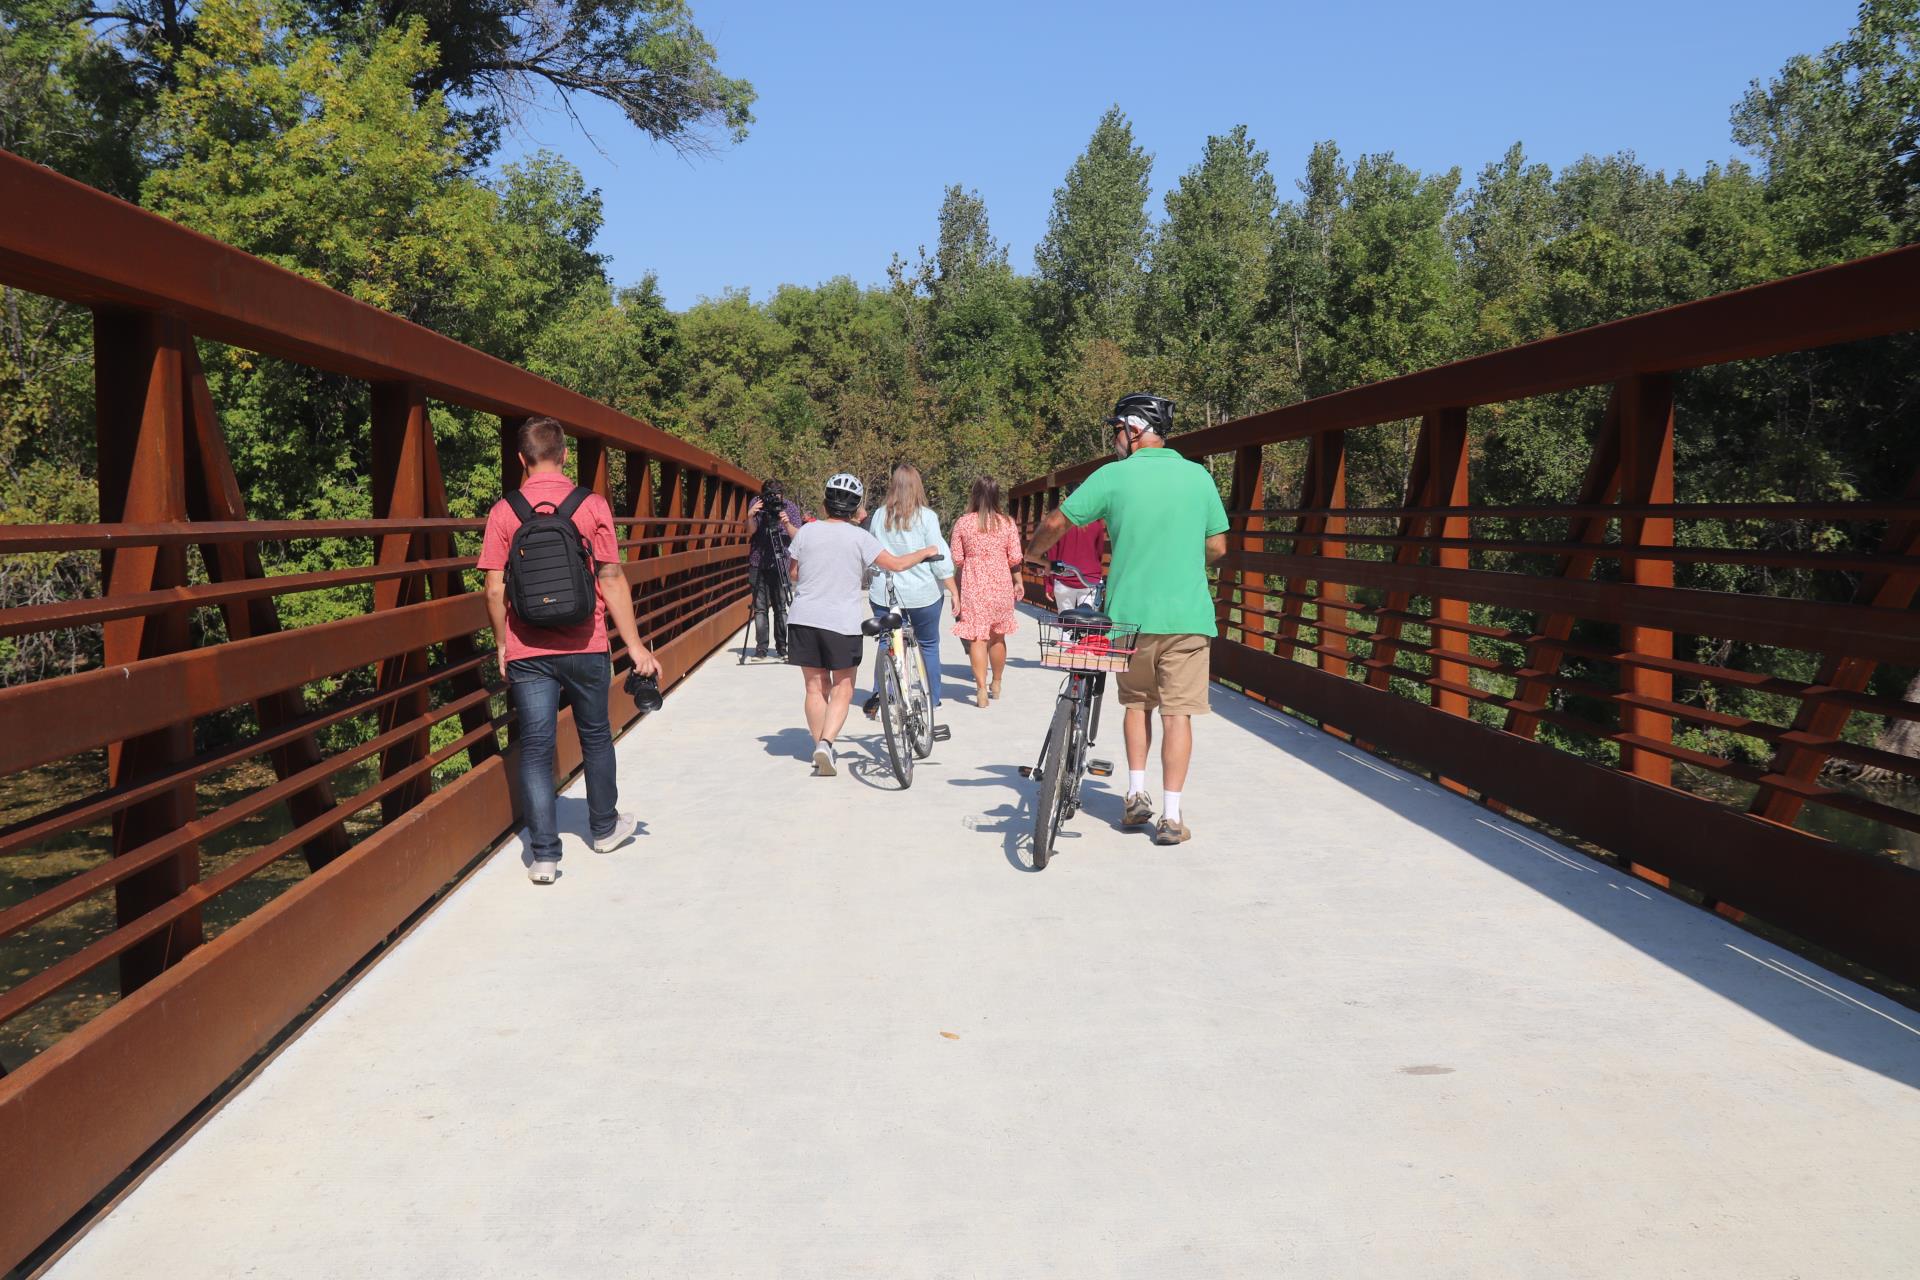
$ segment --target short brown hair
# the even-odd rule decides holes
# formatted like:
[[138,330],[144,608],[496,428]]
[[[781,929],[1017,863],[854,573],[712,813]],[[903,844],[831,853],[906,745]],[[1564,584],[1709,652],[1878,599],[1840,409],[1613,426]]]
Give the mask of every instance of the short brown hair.
[[567,444],[564,428],[553,417],[531,417],[519,426],[517,436],[517,451],[531,463],[548,463],[561,461],[565,453]]

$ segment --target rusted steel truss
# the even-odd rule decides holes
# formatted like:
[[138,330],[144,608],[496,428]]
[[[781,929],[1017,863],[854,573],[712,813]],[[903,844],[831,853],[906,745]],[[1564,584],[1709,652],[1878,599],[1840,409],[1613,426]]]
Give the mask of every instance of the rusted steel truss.
[[[431,416],[436,402],[499,415],[502,486],[520,483],[514,432],[528,416],[554,416],[570,431],[580,482],[613,501],[614,453],[622,454],[627,487],[615,505],[639,627],[673,685],[747,619],[744,507],[754,479],[721,459],[561,387],[0,152],[0,205],[26,213],[0,219],[0,282],[89,307],[94,317],[100,523],[0,529],[0,555],[39,550],[98,551],[100,596],[0,613],[0,636],[98,625],[104,660],[99,668],[0,690],[0,772],[15,775],[105,755],[104,781],[0,828],[0,854],[30,857],[49,842],[111,831],[94,864],[0,911],[0,939],[21,934],[100,895],[113,895],[115,925],[0,991],[0,1111],[0,1151],[30,1153],[32,1177],[13,1179],[0,1199],[0,1270],[17,1263],[517,821],[509,770],[484,601],[470,585],[479,520],[451,518]],[[250,521],[195,345],[211,338],[367,382],[372,406],[368,479],[373,521]],[[111,974],[123,998],[25,1061],[14,1022],[99,971]],[[363,540],[365,564],[317,573],[267,574],[261,545],[320,536]],[[372,611],[311,626],[283,627],[281,596],[342,588],[371,589]],[[292,858],[310,872],[251,912],[232,891]],[[250,766],[254,780],[211,801],[210,783]],[[579,765],[563,726],[555,782]],[[616,680],[609,706],[622,727],[635,717]]]
[[[1920,329],[1920,247],[1913,247],[1327,396],[1176,437],[1172,446],[1193,459],[1233,458],[1228,506],[1238,528],[1219,572],[1215,677],[1316,720],[1323,729],[1422,766],[1452,787],[1600,844],[1645,878],[1685,883],[1730,916],[1748,912],[1911,984],[1920,980],[1920,873],[1889,858],[1837,846],[1792,824],[1815,804],[1907,831],[1920,830],[1920,815],[1820,780],[1833,758],[1920,777],[1920,762],[1842,736],[1854,714],[1920,720],[1920,706],[1867,687],[1880,666],[1920,667],[1920,475],[1896,501],[1783,503],[1675,502],[1675,381],[1692,369]],[[1583,480],[1568,502],[1475,507],[1470,484],[1473,408],[1586,387],[1609,389]],[[1834,552],[1708,547],[1675,537],[1684,520],[1885,522],[1879,548]],[[1420,425],[1399,507],[1351,506],[1347,498],[1348,432],[1412,419]],[[1676,585],[1680,564],[1717,564],[1857,575],[1853,598],[1735,593]],[[1097,460],[1018,484],[1010,496],[1025,526],[1103,461]],[[1731,648],[1817,655],[1814,680],[1687,655]],[[1720,710],[1702,692],[1718,687],[1782,696],[1796,707],[1790,725]],[[1297,502],[1269,506],[1266,463],[1284,441],[1305,442]],[[1747,736],[1772,749],[1765,767],[1686,744],[1679,725]],[[1681,765],[1753,786],[1752,803],[1732,806],[1685,788]],[[1513,537],[1514,522],[1564,520],[1564,538]],[[1602,745],[1581,755],[1563,748],[1570,740]]]

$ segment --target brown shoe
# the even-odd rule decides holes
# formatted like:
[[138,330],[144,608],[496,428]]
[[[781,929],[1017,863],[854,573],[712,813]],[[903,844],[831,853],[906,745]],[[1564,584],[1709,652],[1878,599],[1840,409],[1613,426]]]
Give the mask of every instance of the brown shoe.
[[1156,845],[1169,846],[1184,843],[1192,837],[1187,826],[1182,822],[1177,822],[1163,818],[1158,825],[1153,838]]
[[1152,824],[1153,812],[1150,796],[1145,793],[1134,793],[1126,797],[1123,812],[1123,825],[1132,827]]

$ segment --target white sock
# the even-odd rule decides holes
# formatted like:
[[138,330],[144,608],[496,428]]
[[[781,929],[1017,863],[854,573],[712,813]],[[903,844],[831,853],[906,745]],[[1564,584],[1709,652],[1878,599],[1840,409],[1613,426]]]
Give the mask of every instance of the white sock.
[[818,740],[817,750],[824,751],[831,751],[833,747],[832,740],[823,738]]
[[1128,795],[1146,794],[1147,789],[1147,777],[1146,770],[1129,770]]
[[1164,820],[1178,824],[1181,819],[1181,804],[1182,792],[1166,791],[1164,795],[1162,816]]

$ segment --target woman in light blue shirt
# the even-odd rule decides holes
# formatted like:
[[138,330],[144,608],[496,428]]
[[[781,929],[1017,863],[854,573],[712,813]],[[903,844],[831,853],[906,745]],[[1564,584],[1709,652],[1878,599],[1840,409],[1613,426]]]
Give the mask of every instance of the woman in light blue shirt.
[[[941,705],[942,680],[939,651],[942,609],[954,596],[954,567],[949,546],[941,533],[937,514],[927,505],[922,477],[914,466],[903,464],[894,469],[884,505],[872,514],[868,529],[888,552],[899,554],[931,546],[938,547],[941,557],[892,575],[895,596],[910,622],[926,668],[930,698],[935,708]],[[868,595],[875,617],[885,616],[888,600],[886,574],[876,572]],[[878,693],[864,703],[864,712],[870,719],[879,713]],[[884,650],[876,655],[876,688],[880,659]]]

